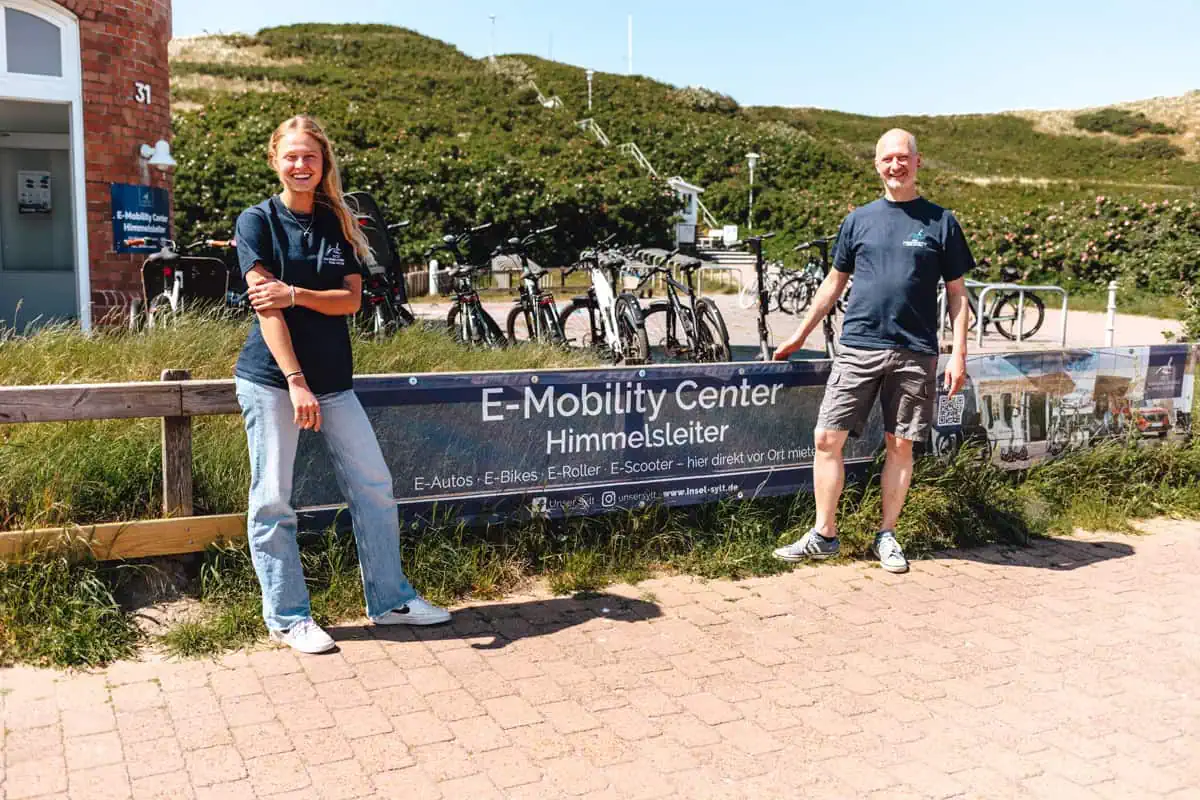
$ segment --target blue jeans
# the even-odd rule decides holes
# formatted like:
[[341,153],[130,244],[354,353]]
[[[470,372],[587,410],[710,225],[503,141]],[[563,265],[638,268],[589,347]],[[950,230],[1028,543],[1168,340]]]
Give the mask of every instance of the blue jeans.
[[[262,590],[264,620],[270,630],[284,630],[311,615],[310,602],[301,565],[297,536],[297,516],[291,504],[295,460],[300,430],[295,423],[289,392],[235,378],[236,392],[247,432],[251,471],[247,529],[253,564]],[[318,396],[322,422],[321,429],[333,461],[336,479],[352,515],[368,617],[377,617],[404,605],[417,595],[403,573],[400,556],[398,514],[392,490],[392,479],[368,418],[353,390]]]

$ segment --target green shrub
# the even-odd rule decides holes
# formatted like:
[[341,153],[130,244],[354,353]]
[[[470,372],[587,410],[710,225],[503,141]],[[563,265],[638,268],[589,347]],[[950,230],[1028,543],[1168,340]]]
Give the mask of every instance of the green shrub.
[[1076,127],[1089,132],[1107,132],[1130,137],[1142,134],[1176,134],[1178,130],[1158,122],[1152,122],[1141,112],[1133,112],[1123,109],[1106,108],[1076,115],[1073,120]]

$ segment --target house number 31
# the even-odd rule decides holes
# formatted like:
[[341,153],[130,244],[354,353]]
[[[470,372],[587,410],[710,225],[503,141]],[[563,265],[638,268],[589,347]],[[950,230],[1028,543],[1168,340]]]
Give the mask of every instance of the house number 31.
[[134,83],[135,89],[135,102],[147,105],[151,105],[151,84],[138,81]]

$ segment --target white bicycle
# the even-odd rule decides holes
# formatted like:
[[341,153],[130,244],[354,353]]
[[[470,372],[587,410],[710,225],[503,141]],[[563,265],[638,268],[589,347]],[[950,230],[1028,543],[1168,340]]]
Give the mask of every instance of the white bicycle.
[[[228,250],[237,246],[234,240],[203,240],[180,247],[171,239],[135,238],[124,241],[127,247],[159,246],[159,250],[150,254],[142,264],[144,327],[151,329],[162,326],[183,311],[184,307],[214,306],[230,310],[246,310],[249,306],[245,299],[245,285],[238,271],[219,258],[190,255],[200,248]],[[138,327],[135,320],[131,319],[131,327]]]
[[627,260],[616,250],[587,249],[582,252],[578,263],[566,269],[564,276],[581,269],[589,270],[591,282],[587,295],[575,297],[564,309],[559,319],[567,342],[571,346],[594,349],[609,358],[615,363],[648,364],[650,348],[641,307],[634,295],[627,291],[616,292]]

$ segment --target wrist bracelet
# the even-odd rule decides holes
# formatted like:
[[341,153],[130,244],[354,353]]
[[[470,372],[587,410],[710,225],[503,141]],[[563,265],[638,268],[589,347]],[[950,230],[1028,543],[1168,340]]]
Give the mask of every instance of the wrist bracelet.
[[303,370],[297,370],[292,372],[285,374],[285,380],[289,379],[294,376],[303,376]]
[[296,304],[295,297],[295,286],[290,284],[289,288],[290,292],[291,304],[290,308],[294,308]]

